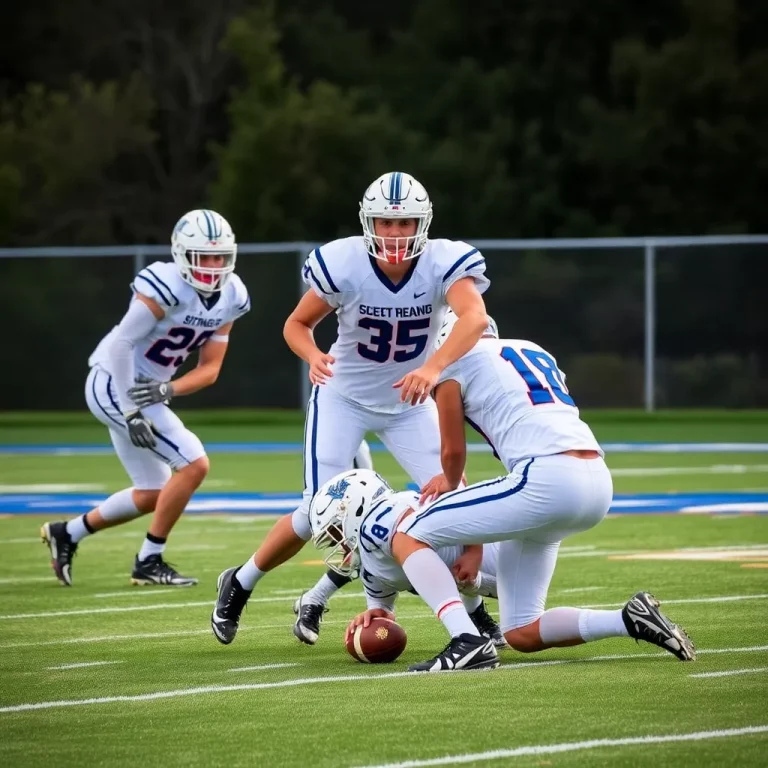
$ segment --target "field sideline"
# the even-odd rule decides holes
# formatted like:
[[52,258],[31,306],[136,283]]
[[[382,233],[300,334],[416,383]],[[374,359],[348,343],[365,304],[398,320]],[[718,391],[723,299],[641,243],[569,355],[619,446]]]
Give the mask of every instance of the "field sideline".
[[[650,646],[617,639],[527,656],[509,650],[501,652],[502,668],[493,672],[415,676],[405,673],[407,664],[433,655],[447,642],[443,630],[417,596],[403,595],[397,614],[410,639],[403,657],[388,666],[361,665],[346,654],[342,642],[344,625],[365,604],[358,584],[350,585],[333,599],[316,647],[301,646],[291,635],[292,601],[324,571],[310,547],[259,582],[234,645],[223,647],[214,640],[208,624],[218,572],[250,555],[274,522],[269,516],[198,514],[182,517],[169,546],[169,559],[202,583],[189,589],[131,587],[127,579],[146,524],[141,519],[83,542],[73,565],[75,587],[61,588],[53,578],[37,530],[53,516],[0,516],[0,762],[16,766],[143,764],[149,766],[284,766],[413,768],[430,765],[503,766],[682,765],[764,765],[768,747],[768,628],[768,514],[612,515],[594,529],[564,541],[547,604],[618,607],[639,588],[654,592],[671,617],[687,629],[700,649],[698,661],[686,665]],[[768,455],[759,453],[645,454],[608,455],[618,493],[768,491]],[[584,414],[602,441],[761,442],[768,440],[768,413],[678,413],[653,415],[614,413]],[[113,456],[37,456],[2,456],[0,486],[91,485],[110,491],[126,485],[121,467]],[[208,491],[295,491],[301,489],[301,455],[294,454],[213,454]],[[216,413],[190,412],[188,422],[207,441],[301,440],[301,414],[256,412]],[[0,414],[0,444],[103,443],[107,435],[84,414]],[[469,456],[470,481],[500,473],[499,464],[488,454]],[[408,480],[387,455],[376,453],[377,468],[397,486]]]

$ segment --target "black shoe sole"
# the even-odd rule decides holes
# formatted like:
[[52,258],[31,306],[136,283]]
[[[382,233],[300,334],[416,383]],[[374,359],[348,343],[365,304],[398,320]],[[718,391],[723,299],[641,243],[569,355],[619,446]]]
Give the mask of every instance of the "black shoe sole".
[[65,575],[57,560],[53,551],[52,544],[55,546],[55,542],[50,532],[50,524],[46,523],[41,527],[40,532],[42,542],[47,546],[51,557],[51,567],[57,579],[62,585],[70,587],[72,586],[71,574]]

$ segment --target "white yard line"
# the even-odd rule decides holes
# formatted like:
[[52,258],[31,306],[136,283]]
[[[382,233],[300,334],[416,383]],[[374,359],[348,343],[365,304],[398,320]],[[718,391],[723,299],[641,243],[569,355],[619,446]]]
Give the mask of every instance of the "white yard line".
[[60,493],[82,493],[99,492],[104,491],[106,487],[102,484],[78,484],[56,483],[46,483],[42,484],[0,484],[0,494],[37,494]]
[[601,586],[587,586],[585,587],[578,587],[574,588],[558,589],[552,590],[552,593],[561,594],[566,594],[583,592],[594,591],[606,590],[608,588]]
[[757,673],[768,671],[768,667],[761,667],[757,668],[748,668],[724,671],[692,674],[687,675],[692,678],[715,678]]
[[[755,600],[768,599],[768,594],[757,594],[753,595],[739,595],[708,597],[704,598],[670,599],[665,599],[661,601],[662,607],[668,605],[695,604],[712,603],[735,602],[746,600]],[[621,607],[626,603],[612,603],[608,604],[585,605],[579,607],[596,609]]]
[[228,669],[229,672],[238,672],[255,671],[296,667],[302,665],[299,663],[274,663],[270,664],[256,665]]
[[720,465],[678,467],[660,467],[626,468],[611,469],[612,476],[619,477],[652,476],[716,474],[742,474],[754,472],[768,472],[768,465],[719,464]]
[[52,572],[47,576],[21,577],[9,578],[0,578],[0,585],[11,584],[36,583],[49,582],[53,583],[56,578]]
[[600,739],[544,745],[534,745],[476,753],[462,754],[428,759],[369,765],[361,768],[425,768],[429,766],[436,766],[496,760],[507,758],[553,754],[586,750],[604,747],[639,746],[664,743],[699,741],[721,738],[755,735],[768,732],[768,725],[760,725],[740,728],[712,730],[681,734],[651,735],[613,739]]
[[[431,674],[416,674],[406,671],[379,674],[358,674],[290,679],[267,683],[261,683],[205,686],[132,695],[120,695],[83,699],[58,700],[20,704],[0,707],[0,714],[7,713],[67,707],[84,706],[122,702],[148,701],[233,691],[270,689],[331,683],[394,679],[409,676],[415,680],[436,679]],[[663,652],[616,654],[566,659],[502,664],[498,669],[502,671],[516,670],[521,671],[530,670],[557,665],[581,664],[590,662],[609,661],[620,659],[651,658],[664,659],[672,662],[671,655]],[[713,653],[727,653],[765,649],[767,646],[742,648],[710,649]],[[460,680],[464,674],[474,674],[470,672],[463,672],[458,675],[447,675],[444,680]],[[707,653],[707,648],[698,653]]]
[[[133,606],[112,606],[100,608],[79,609],[63,611],[0,615],[0,620],[17,620],[78,615],[90,615],[168,609],[172,609],[207,606],[213,607],[213,599],[203,601],[196,601]],[[671,605],[734,602],[739,601],[768,599],[768,594],[755,594],[751,595],[736,595],[716,596],[703,598],[667,599],[662,601],[662,605]],[[290,601],[290,596],[278,597],[250,598],[249,603],[269,603]],[[587,605],[580,607],[591,608],[612,608],[624,606],[623,601],[614,603]],[[363,593],[347,593],[334,595],[334,600],[363,598]],[[409,598],[419,599],[418,596],[403,592],[403,598]]]
[[[214,603],[213,598],[202,601],[195,601],[133,606],[112,606],[100,608],[80,609],[21,614],[0,615],[0,620],[11,620],[37,618],[46,618],[62,616],[102,614],[178,608],[199,607],[204,606],[213,607]],[[285,602],[289,601],[290,597],[265,597],[263,598],[250,598],[249,603],[262,603]],[[334,600],[362,598],[364,593],[347,593],[334,596]]]
[[95,661],[93,662],[86,662],[67,664],[47,667],[46,670],[64,670],[111,665],[123,663],[122,661]]

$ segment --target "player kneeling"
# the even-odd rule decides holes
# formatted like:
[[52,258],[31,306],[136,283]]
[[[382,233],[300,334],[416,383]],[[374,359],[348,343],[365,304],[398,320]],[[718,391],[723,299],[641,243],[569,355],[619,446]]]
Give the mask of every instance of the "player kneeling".
[[[394,604],[399,592],[414,590],[408,578],[391,554],[391,539],[399,522],[418,507],[418,494],[411,491],[395,492],[379,474],[369,470],[354,470],[337,475],[325,484],[314,497],[310,506],[310,521],[313,542],[318,549],[328,550],[324,561],[334,571],[347,578],[361,578],[369,609],[352,620],[347,630],[347,636],[360,624],[367,626],[374,617],[394,619]],[[496,598],[495,579],[497,545],[472,547],[452,546],[441,548],[437,553],[466,593],[461,600],[477,631],[487,639],[489,645],[506,646],[500,628],[488,613],[481,595]]]
[[[583,422],[554,358],[540,346],[527,340],[500,339],[493,323],[473,349],[441,373],[435,395],[440,420],[443,472],[423,488],[424,496],[440,496],[437,501],[398,522],[390,550],[415,588],[442,621],[452,639],[443,651],[433,658],[411,667],[411,671],[436,671],[487,667],[496,653],[476,631],[459,598],[455,583],[441,553],[445,547],[499,541],[497,577],[501,623],[508,644],[523,653],[574,645],[610,637],[630,637],[656,645],[683,660],[695,659],[695,649],[688,635],[659,611],[659,602],[646,592],[639,592],[621,609],[610,611],[563,607],[543,611],[561,540],[601,523],[612,501],[612,481],[600,447],[588,426]],[[458,489],[466,460],[465,419],[486,436],[510,474]],[[451,331],[449,317],[437,343]]]
[[[69,522],[49,522],[40,531],[50,550],[53,570],[62,584],[72,585],[72,559],[81,540],[89,535],[154,511],[148,532],[132,568],[133,584],[195,585],[198,580],[178,574],[162,557],[168,535],[209,470],[209,462],[202,444],[167,405],[171,399],[198,391],[215,383],[223,363],[233,322],[250,310],[248,292],[234,272],[237,248],[231,226],[214,211],[195,210],[179,219],[171,238],[174,263],[156,262],[140,271],[132,284],[134,295],[121,322],[101,342],[89,360],[91,368],[86,385],[86,401],[93,415],[108,428],[114,449],[132,481],[132,487],[116,492],[95,509]],[[198,352],[198,366],[171,383],[173,375],[192,352]]]

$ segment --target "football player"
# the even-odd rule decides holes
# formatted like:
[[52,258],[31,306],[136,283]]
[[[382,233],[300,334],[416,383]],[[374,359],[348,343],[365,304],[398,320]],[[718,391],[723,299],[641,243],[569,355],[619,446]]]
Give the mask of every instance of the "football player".
[[[391,555],[390,540],[399,520],[419,506],[419,495],[412,491],[396,492],[374,471],[356,470],[340,474],[328,481],[316,494],[310,505],[310,523],[314,545],[321,550],[329,549],[324,560],[332,570],[346,578],[361,578],[366,596],[368,609],[350,622],[348,633],[358,624],[368,625],[373,617],[394,618],[394,605],[399,592],[414,591],[402,569]],[[451,570],[462,593],[462,600],[477,630],[500,648],[506,645],[499,626],[489,614],[481,595],[496,598],[495,580],[497,544],[464,546],[457,545],[438,549],[437,554]],[[480,572],[472,574],[469,583],[465,563],[473,564],[477,554],[480,558]]]
[[[156,262],[140,271],[132,283],[133,295],[122,321],[105,336],[89,359],[90,370],[85,387],[86,402],[93,415],[108,428],[112,444],[133,485],[112,495],[96,508],[68,522],[44,523],[40,534],[50,550],[53,569],[61,584],[72,585],[72,559],[82,539],[101,530],[126,522],[144,514],[153,513],[146,536],[134,562],[131,579],[134,584],[185,586],[197,584],[197,579],[181,575],[162,558],[167,538],[194,493],[208,473],[209,461],[200,439],[186,427],[169,406],[171,399],[188,395],[214,384],[222,367],[233,322],[251,309],[245,284],[234,273],[237,248],[232,228],[220,214],[207,210],[194,210],[184,215],[175,226],[171,239],[172,263]],[[198,353],[198,366],[172,381],[175,372],[194,351]]]
[[[284,336],[291,349],[308,364],[312,390],[307,409],[304,448],[304,498],[298,510],[278,521],[254,555],[242,567],[228,569],[219,577],[219,596],[211,618],[213,633],[225,645],[234,639],[242,610],[257,582],[268,572],[298,552],[311,535],[308,516],[309,504],[322,483],[348,468],[365,432],[374,431],[419,488],[440,470],[440,440],[436,409],[430,394],[444,368],[474,346],[488,323],[482,295],[488,286],[482,254],[465,242],[427,238],[433,214],[428,192],[413,176],[400,172],[390,172],[376,179],[364,193],[359,214],[363,235],[336,240],[312,251],[303,268],[303,278],[309,288],[285,323]],[[294,634],[306,644],[316,643],[321,619],[330,595],[346,581],[332,572],[299,600]],[[312,329],[334,311],[338,321],[338,338],[327,353],[316,346]],[[433,344],[448,305],[459,318],[442,348],[433,353]]]
[[[647,641],[686,661],[695,658],[695,649],[688,635],[659,612],[659,602],[645,591],[636,593],[621,610],[597,610],[562,607],[543,610],[561,540],[570,535],[593,528],[606,516],[612,499],[612,480],[597,440],[581,418],[554,358],[538,344],[523,340],[501,339],[492,325],[472,350],[442,371],[435,393],[441,427],[443,472],[424,487],[422,500],[438,496],[438,500],[401,520],[391,540],[391,551],[410,582],[443,623],[452,639],[436,657],[410,667],[413,672],[496,667],[498,663],[495,646],[479,634],[459,597],[455,581],[439,553],[442,547],[499,542],[497,573],[501,626],[507,643],[517,651],[530,652],[622,636]],[[459,489],[466,456],[464,418],[485,435],[510,474]],[[448,338],[453,318],[448,317],[440,338]]]

